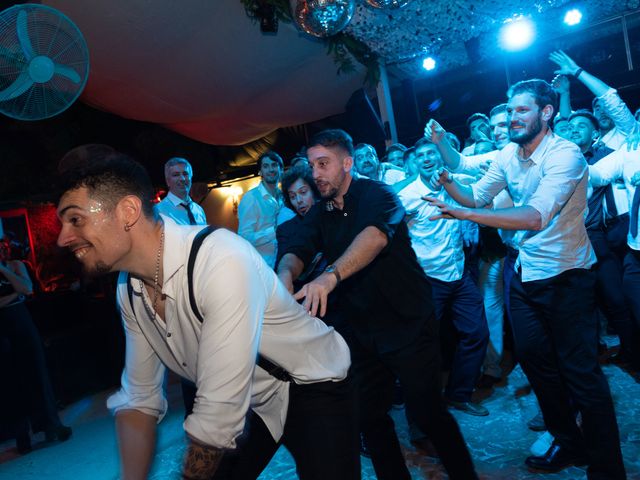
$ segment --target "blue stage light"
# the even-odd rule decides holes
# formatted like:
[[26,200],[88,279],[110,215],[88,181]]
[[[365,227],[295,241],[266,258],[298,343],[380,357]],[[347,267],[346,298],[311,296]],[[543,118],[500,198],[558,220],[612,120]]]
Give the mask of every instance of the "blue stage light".
[[505,22],[500,31],[499,43],[501,48],[508,51],[515,51],[524,50],[533,43],[535,36],[535,25],[529,18],[522,16],[518,16]]
[[425,70],[430,71],[435,69],[436,67],[436,62],[434,58],[430,57],[426,57],[423,61],[422,65]]
[[574,26],[580,23],[582,19],[582,14],[580,10],[575,8],[567,11],[564,18],[564,23],[570,26]]

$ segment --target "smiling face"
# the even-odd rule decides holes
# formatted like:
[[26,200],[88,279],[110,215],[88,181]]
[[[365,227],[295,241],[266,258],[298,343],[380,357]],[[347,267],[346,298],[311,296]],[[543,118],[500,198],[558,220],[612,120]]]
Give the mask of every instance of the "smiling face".
[[[541,132],[543,128],[543,112],[536,103],[534,96],[529,93],[521,93],[513,96],[508,100],[507,115],[507,119],[509,126],[509,136],[511,141],[521,145],[526,145],[532,142]],[[544,112],[545,116],[549,116],[549,112]]]
[[377,155],[373,147],[369,145],[358,148],[354,153],[354,160],[357,172],[361,175],[373,179],[377,179],[378,174],[379,162]]
[[350,171],[353,165],[353,160],[346,151],[336,147],[333,148],[320,145],[316,145],[307,150],[308,160],[313,172],[313,178],[322,198],[325,199],[331,199],[344,194],[348,188],[350,176]]
[[581,116],[576,116],[569,122],[571,130],[570,140],[581,148],[584,153],[592,144],[597,135],[597,131],[594,125],[588,118]]
[[509,135],[509,130],[507,120],[507,114],[505,110],[492,116],[490,120],[490,124],[493,132],[493,136],[497,149],[500,150],[506,146],[510,142]]
[[290,201],[295,210],[300,216],[304,216],[315,203],[315,199],[313,191],[306,181],[300,178],[289,187],[287,192]]
[[65,192],[58,205],[58,216],[62,224],[62,228],[57,240],[58,246],[69,249],[81,263],[85,272],[90,275],[98,275],[119,270],[118,266],[130,250],[130,240],[124,229],[125,221],[119,217],[116,206],[116,211],[109,212],[99,200],[90,197],[87,188],[82,187]]
[[279,162],[268,157],[262,159],[260,170],[260,174],[263,180],[266,184],[273,185],[277,185],[280,180],[282,173],[282,169]]
[[438,168],[443,165],[442,158],[436,145],[432,144],[427,144],[416,148],[416,157],[415,161],[417,165],[419,174],[423,180],[428,181],[433,175]]
[[192,171],[189,165],[182,163],[175,164],[167,169],[165,174],[165,178],[169,191],[181,199],[185,199],[189,194],[192,182]]
[[387,161],[392,164],[401,168],[404,168],[404,152],[400,150],[393,150],[387,154]]

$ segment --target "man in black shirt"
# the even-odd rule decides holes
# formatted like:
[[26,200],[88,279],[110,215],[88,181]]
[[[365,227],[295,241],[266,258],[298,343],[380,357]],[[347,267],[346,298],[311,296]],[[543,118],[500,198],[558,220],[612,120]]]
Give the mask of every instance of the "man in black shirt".
[[278,268],[278,275],[291,292],[294,281],[318,251],[322,251],[329,264],[324,273],[302,287],[295,295],[312,314],[325,316],[329,292],[337,290],[337,306],[351,328],[343,333],[351,349],[353,374],[359,390],[361,429],[379,479],[400,480],[410,478],[388,410],[391,406],[394,377],[398,378],[403,387],[408,415],[433,443],[451,479],[477,479],[472,461],[457,424],[444,405],[441,392],[439,341],[429,283],[412,249],[401,203],[390,187],[376,181],[351,176],[353,146],[350,136],[341,130],[327,130],[315,135],[311,140],[307,152],[314,179],[322,198],[305,216],[296,240],[286,248]]

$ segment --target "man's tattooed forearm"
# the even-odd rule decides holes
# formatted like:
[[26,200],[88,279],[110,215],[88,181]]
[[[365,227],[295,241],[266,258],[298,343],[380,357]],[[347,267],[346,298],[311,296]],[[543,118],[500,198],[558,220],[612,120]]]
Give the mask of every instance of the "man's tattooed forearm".
[[183,479],[188,480],[210,480],[216,471],[224,453],[223,450],[191,441],[188,448],[184,464],[183,473]]

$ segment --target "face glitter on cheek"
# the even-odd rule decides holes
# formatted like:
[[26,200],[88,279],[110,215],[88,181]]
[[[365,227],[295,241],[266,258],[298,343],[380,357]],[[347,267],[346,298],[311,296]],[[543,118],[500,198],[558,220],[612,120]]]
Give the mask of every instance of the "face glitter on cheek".
[[104,211],[104,207],[102,203],[98,201],[91,201],[91,202],[88,208],[88,212],[94,214],[102,213]]

